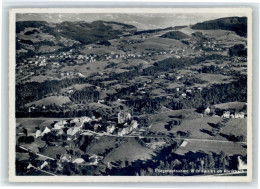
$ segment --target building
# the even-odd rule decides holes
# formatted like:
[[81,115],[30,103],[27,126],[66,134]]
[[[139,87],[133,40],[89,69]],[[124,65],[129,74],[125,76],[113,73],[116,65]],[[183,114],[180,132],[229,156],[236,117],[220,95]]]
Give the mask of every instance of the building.
[[234,118],[244,118],[245,117],[245,113],[243,112],[235,112]]
[[77,158],[73,160],[72,163],[81,164],[85,162],[86,161],[82,158]]
[[90,164],[95,165],[96,165],[100,162],[99,161],[103,159],[103,156],[99,156],[95,154],[93,154],[93,155],[89,157],[89,160]]
[[207,107],[204,112],[205,116],[206,115],[210,114],[211,111],[209,107]]
[[187,93],[191,94],[192,92],[192,90],[188,89],[187,88],[186,93]]
[[103,127],[99,124],[95,124],[93,128],[96,133],[100,128],[101,128]]
[[130,127],[126,127],[122,128],[122,129],[118,131],[118,135],[121,136],[128,134],[130,129],[128,128]]
[[64,128],[64,125],[68,123],[67,122],[63,120],[61,121],[60,121],[54,124],[54,128],[53,129],[59,130]]
[[[44,130],[42,131],[41,136],[43,136],[48,133],[51,132],[51,129],[50,129],[46,126]],[[37,132],[37,131],[36,130],[36,132]]]
[[185,94],[187,93],[183,93],[182,96],[184,98],[186,98],[187,95]]
[[40,165],[40,169],[42,169],[46,166],[49,164],[47,163],[49,162],[45,161]]
[[113,133],[115,129],[115,125],[111,125],[107,126],[106,130],[107,128],[107,133],[113,134],[111,133]]
[[222,117],[226,118],[230,118],[230,111],[225,111],[222,116]]
[[138,122],[136,120],[132,120],[132,121],[130,125],[130,132],[138,127]]
[[72,136],[79,132],[80,131],[80,127],[72,127],[67,130],[67,135],[71,135]]
[[238,162],[237,169],[241,171],[242,170],[247,170],[247,163],[242,160],[240,155],[239,157],[238,155]]
[[42,132],[38,129],[37,129],[35,134],[35,138],[37,138],[41,136]]
[[71,162],[71,158],[73,157],[69,156],[71,155],[66,154],[62,155],[60,159],[62,163],[63,162]]
[[118,124],[124,124],[126,122],[131,120],[131,114],[127,112],[119,112],[118,115]]

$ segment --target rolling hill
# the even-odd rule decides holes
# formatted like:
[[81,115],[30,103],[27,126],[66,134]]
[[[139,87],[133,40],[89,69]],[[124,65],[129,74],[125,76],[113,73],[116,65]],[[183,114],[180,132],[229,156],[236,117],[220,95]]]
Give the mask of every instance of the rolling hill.
[[197,30],[215,30],[219,29],[233,31],[237,33],[239,35],[245,37],[247,36],[247,17],[225,17],[227,18],[222,18],[214,20],[207,21],[195,24],[190,28]]
[[41,46],[51,47],[55,46],[55,48],[51,50],[53,52],[58,50],[61,51],[68,47],[63,44],[66,42],[71,42],[70,47],[75,47],[76,44],[87,45],[87,44],[105,42],[111,39],[118,38],[124,34],[133,33],[136,31],[136,27],[134,26],[116,22],[108,22],[99,20],[89,23],[83,21],[73,22],[66,21],[59,23],[48,23],[44,21],[18,21],[16,24],[16,28],[17,40],[16,42],[17,50],[24,50],[31,54],[43,53]]

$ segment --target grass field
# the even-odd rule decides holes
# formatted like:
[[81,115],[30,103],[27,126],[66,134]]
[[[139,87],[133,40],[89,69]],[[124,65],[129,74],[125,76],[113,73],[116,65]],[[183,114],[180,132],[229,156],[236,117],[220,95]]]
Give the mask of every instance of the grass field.
[[117,137],[109,136],[101,136],[96,142],[90,145],[87,151],[87,154],[91,155],[96,154],[102,154],[108,149],[115,148],[116,144],[118,143],[117,139],[118,139]]
[[233,80],[231,76],[226,76],[218,74],[214,74],[200,73],[201,74],[197,74],[196,76],[201,79],[206,81],[211,84],[227,83],[229,83]]
[[75,71],[76,73],[80,73],[87,77],[91,75],[89,74],[95,73],[99,73],[103,71],[105,66],[106,66],[109,64],[105,61],[97,61],[95,62],[89,62],[84,65],[68,66],[65,67],[60,70],[63,72],[73,72]]
[[164,112],[152,115],[151,118],[151,126],[150,131],[154,132],[158,132],[169,133],[169,131],[165,129],[165,125],[166,125],[176,117],[183,115],[193,114],[194,113],[194,109],[182,109],[184,110],[180,110]]
[[28,130],[28,133],[34,133],[36,131],[35,127],[43,128],[47,126],[49,126],[55,121],[64,120],[64,118],[16,118],[16,133],[22,132],[24,127],[25,128]]
[[188,152],[190,151],[194,152],[203,151],[209,153],[213,152],[218,154],[222,151],[229,155],[246,155],[247,150],[242,144],[236,143],[229,143],[214,141],[188,141],[188,142],[185,147],[179,147],[176,152],[178,154],[183,155]]
[[148,49],[152,49],[160,51],[167,50],[176,50],[182,48],[186,45],[181,42],[177,40],[172,39],[168,39],[157,37],[152,37],[150,38],[144,39],[144,42],[140,43],[125,45],[124,48],[126,50],[131,50],[134,52],[140,53],[141,52],[145,52],[147,48]]
[[64,92],[70,89],[75,90],[82,90],[83,88],[93,86],[93,85],[86,83],[84,84],[76,84],[66,88],[61,89],[60,93],[61,92]]
[[48,80],[58,80],[60,79],[55,77],[49,76],[37,75],[39,76],[34,76],[30,78],[31,82],[40,82],[40,83],[45,81]]
[[56,51],[61,48],[63,47],[59,46],[56,46],[58,45],[54,46],[42,45],[44,46],[40,46],[39,51],[42,52],[52,52]]
[[47,97],[37,101],[35,101],[31,103],[26,104],[27,107],[32,105],[35,104],[37,106],[48,105],[53,104],[60,105],[70,102],[70,101],[69,97],[65,96],[49,96],[51,97]]
[[227,134],[227,135],[232,134],[236,136],[243,135],[246,137],[247,135],[247,119],[245,118],[243,119],[230,119],[226,124],[226,125],[221,132]]
[[244,102],[227,102],[229,103],[225,103],[214,105],[213,108],[224,109],[222,110],[229,109],[236,109],[238,111],[242,110],[246,105],[246,103]]
[[145,146],[145,145],[140,144],[135,138],[128,138],[126,142],[125,142],[118,146],[120,147],[115,148],[104,158],[103,162],[106,164],[109,162],[124,161],[122,162],[126,161],[131,162],[139,159],[142,160],[149,159],[153,155],[153,151]]
[[94,46],[92,45],[86,45],[84,49],[81,50],[82,53],[87,54],[91,54],[102,55],[106,53],[111,53],[111,52],[120,54],[124,54],[126,53],[120,50],[118,50],[110,46],[109,47],[104,45],[95,45],[96,48],[92,48],[90,49],[88,48]]
[[[194,110],[178,110],[176,111],[171,111],[165,112],[158,114],[153,115],[151,118],[151,126],[150,131],[153,132],[172,133],[176,133],[179,131],[186,132],[190,130],[191,134],[189,138],[196,139],[214,139],[226,141],[229,139],[219,135],[213,136],[209,134],[213,129],[212,125],[217,123],[223,121],[223,118],[219,117],[213,117],[209,116],[203,117],[198,117],[194,114]],[[225,126],[221,132],[226,135],[234,134],[235,136],[244,135],[246,138],[247,123],[247,119],[229,119]],[[195,116],[195,118],[191,118],[183,119],[180,125],[176,125],[169,131],[164,127],[167,125],[179,115],[187,116],[187,117],[191,116]],[[209,132],[203,132],[207,130]]]
[[181,125],[173,127],[173,129],[169,132],[175,133],[179,131],[181,131],[185,132],[190,131],[191,133],[191,134],[190,138],[203,139],[213,139],[214,137],[204,132],[201,132],[202,128],[203,129],[210,131],[212,130],[212,127],[207,123],[211,123],[215,124],[221,121],[222,119],[223,118],[215,117],[204,117],[202,118],[190,119],[186,119],[182,121]]

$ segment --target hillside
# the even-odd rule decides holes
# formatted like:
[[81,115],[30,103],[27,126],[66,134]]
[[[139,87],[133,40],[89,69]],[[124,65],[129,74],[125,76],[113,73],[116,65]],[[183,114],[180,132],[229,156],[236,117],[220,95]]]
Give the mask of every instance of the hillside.
[[172,32],[168,32],[162,35],[161,37],[164,38],[168,38],[172,39],[181,40],[187,38],[189,38],[189,36],[182,32],[178,31],[170,31]]
[[83,21],[75,22],[71,22],[67,21],[59,23],[48,23],[44,21],[20,21],[16,23],[16,31],[17,37],[16,44],[18,52],[22,52],[20,54],[31,55],[42,53],[46,53],[58,51],[66,51],[72,48],[76,48],[78,44],[84,45],[94,43],[110,44],[106,41],[112,39],[117,38],[124,34],[136,32],[136,27],[134,26],[116,22],[106,22],[101,20],[88,23]]
[[214,20],[207,21],[195,24],[190,28],[197,30],[215,30],[220,29],[233,31],[237,33],[239,35],[245,37],[247,36],[247,18],[245,17],[229,17],[225,18],[222,18]]
[[122,143],[118,148],[114,148],[105,158],[103,161],[105,163],[109,162],[124,161],[122,162],[126,161],[131,162],[139,159],[142,160],[149,159],[153,153],[153,151],[140,143],[137,139],[133,138],[129,138],[126,142]]

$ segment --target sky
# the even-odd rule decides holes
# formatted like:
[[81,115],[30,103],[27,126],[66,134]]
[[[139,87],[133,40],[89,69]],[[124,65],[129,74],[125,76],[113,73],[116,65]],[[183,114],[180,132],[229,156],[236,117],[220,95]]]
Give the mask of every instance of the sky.
[[69,21],[83,21],[90,22],[98,20],[111,21],[121,22],[127,24],[134,25],[140,30],[162,28],[173,26],[178,26],[194,24],[200,22],[211,20],[223,17],[238,16],[242,16],[244,15],[233,14],[235,13],[209,14],[200,14],[198,13],[194,14],[182,13],[174,14],[170,13],[160,14],[151,14],[144,13],[146,14],[136,13],[131,14],[119,13],[114,13],[110,14],[106,13],[78,13],[80,14],[72,13],[38,13],[40,14],[34,13],[28,13],[24,14],[16,14],[16,21],[29,21],[27,20],[36,21],[58,22]]

